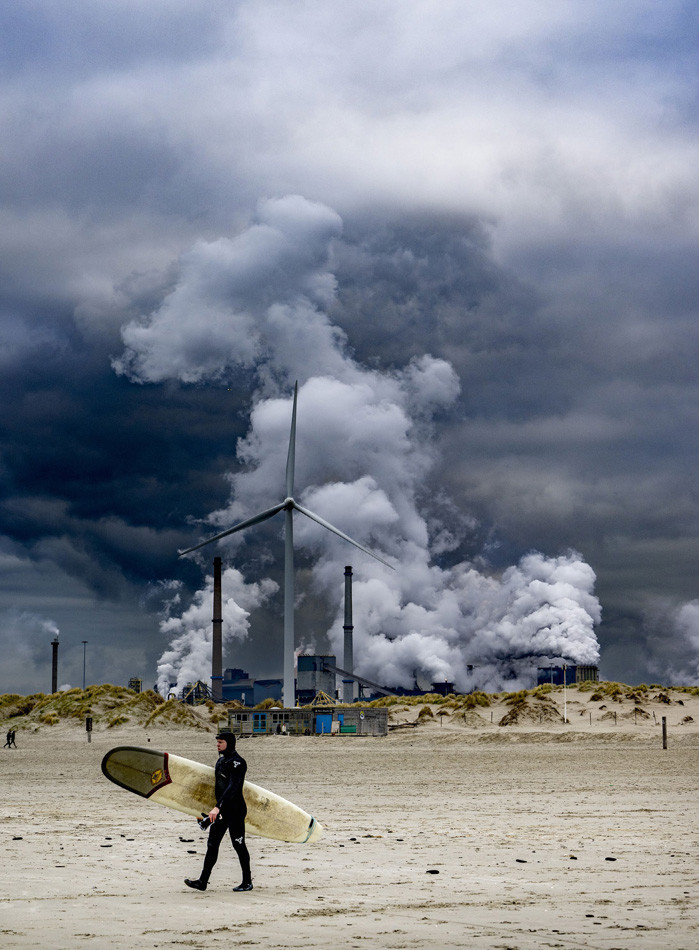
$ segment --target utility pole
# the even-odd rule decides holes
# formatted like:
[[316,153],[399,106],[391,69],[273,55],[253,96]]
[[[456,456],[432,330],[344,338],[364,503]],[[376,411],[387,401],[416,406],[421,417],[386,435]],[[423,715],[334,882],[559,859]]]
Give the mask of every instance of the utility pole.
[[88,641],[83,640],[83,671],[82,688],[84,693],[86,686],[86,645]]

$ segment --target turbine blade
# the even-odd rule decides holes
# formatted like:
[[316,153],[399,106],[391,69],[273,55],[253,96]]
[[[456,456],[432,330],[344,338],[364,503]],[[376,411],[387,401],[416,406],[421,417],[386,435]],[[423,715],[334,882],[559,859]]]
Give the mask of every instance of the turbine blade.
[[295,455],[296,427],[297,399],[298,389],[298,383],[296,380],[294,391],[291,427],[286,470],[286,497],[293,497],[294,483]]
[[293,507],[300,512],[353,545],[386,565],[393,570],[396,569],[383,558],[357,542],[334,526],[311,511],[303,507],[297,503],[293,501]]
[[192,552],[200,548],[223,538],[231,534],[242,530],[271,518],[285,507],[285,503],[283,502],[248,519],[188,549],[178,551],[178,556],[183,556]]

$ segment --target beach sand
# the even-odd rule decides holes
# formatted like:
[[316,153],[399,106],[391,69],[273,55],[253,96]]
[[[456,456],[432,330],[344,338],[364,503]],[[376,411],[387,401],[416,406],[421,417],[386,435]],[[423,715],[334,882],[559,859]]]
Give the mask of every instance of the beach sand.
[[[496,726],[505,709],[480,709],[482,721],[474,725],[447,719],[395,730],[384,738],[271,736],[240,741],[239,750],[248,762],[248,778],[296,802],[323,822],[326,836],[314,846],[292,845],[249,836],[255,889],[249,893],[232,893],[239,880],[238,861],[226,840],[206,893],[189,891],[182,879],[199,876],[206,840],[193,819],[135,797],[105,780],[99,766],[105,752],[117,745],[149,745],[212,764],[216,756],[213,732],[130,726],[95,731],[89,744],[82,723],[19,730],[16,750],[0,749],[1,802],[0,829],[4,853],[0,902],[0,939],[4,947],[80,948],[186,947],[345,948],[571,948],[687,950],[699,947],[697,896],[699,736],[699,697],[657,708],[656,721],[624,716],[634,705],[615,703],[616,727],[588,697],[571,691],[567,723]],[[415,707],[393,711],[393,724],[415,717]],[[668,749],[662,750],[660,715],[668,720]]]

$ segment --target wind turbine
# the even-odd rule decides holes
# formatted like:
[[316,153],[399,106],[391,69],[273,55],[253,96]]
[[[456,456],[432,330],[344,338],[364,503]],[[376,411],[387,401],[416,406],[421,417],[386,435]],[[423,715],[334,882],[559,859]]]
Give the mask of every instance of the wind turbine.
[[296,502],[293,496],[294,486],[296,426],[298,382],[295,382],[290,435],[286,467],[286,497],[282,502],[188,549],[178,551],[179,556],[184,556],[222,538],[261,523],[273,517],[281,511],[285,511],[284,609],[283,623],[284,635],[284,663],[283,690],[284,702],[287,707],[295,705],[294,666],[294,562],[293,539],[293,512],[297,511],[329,530],[367,554],[394,570],[393,566],[381,557],[362,545],[316,514]]

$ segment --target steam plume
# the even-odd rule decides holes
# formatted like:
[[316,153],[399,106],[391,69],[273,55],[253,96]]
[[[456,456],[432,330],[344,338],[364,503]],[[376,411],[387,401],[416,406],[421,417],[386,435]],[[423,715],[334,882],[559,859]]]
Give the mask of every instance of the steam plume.
[[[539,660],[595,663],[599,653],[593,625],[601,618],[591,567],[574,551],[552,558],[534,552],[496,578],[480,572],[469,562],[443,569],[433,564],[433,554],[456,548],[469,518],[447,524],[420,509],[437,455],[433,432],[435,414],[453,406],[460,384],[450,363],[425,355],[392,372],[360,366],[348,351],[345,334],[331,323],[325,310],[333,301],[332,246],[341,234],[341,221],[334,211],[296,196],[261,202],[257,221],[235,239],[198,244],[182,262],[178,284],[148,321],[128,324],[122,332],[126,350],[113,367],[136,382],[156,382],[171,378],[194,382],[222,380],[233,368],[255,368],[259,384],[247,434],[236,451],[246,470],[230,476],[231,503],[208,518],[213,526],[229,526],[277,500],[285,466],[293,379],[300,380],[296,485],[304,487],[299,500],[363,544],[379,548],[399,566],[395,573],[362,556],[354,556],[356,671],[386,683],[411,685],[416,671],[433,680],[454,680],[459,688],[477,686],[495,689],[527,678]],[[162,631],[174,639],[159,664],[158,683],[206,677],[210,653],[210,577],[181,616],[163,621]],[[305,519],[296,521],[296,542],[316,556],[313,574],[315,589],[335,602],[348,552],[340,540]],[[272,593],[269,581],[251,585],[229,568],[233,590],[227,603],[234,637],[247,635],[248,612]],[[336,651],[342,641],[342,604],[328,633]],[[229,551],[249,542],[244,534],[235,536]],[[224,631],[230,626],[224,606]]]
[[[172,682],[178,692],[186,684],[201,680],[208,683],[211,671],[213,575],[205,577],[203,588],[197,592],[190,606],[178,616],[167,616],[160,623],[162,633],[171,639],[168,649],[162,654],[157,666],[157,683],[159,692],[166,697]],[[247,636],[250,612],[261,605],[277,589],[277,585],[269,579],[256,583],[245,583],[240,572],[233,568],[226,568],[222,573],[222,597],[223,643],[227,644],[236,639],[242,640]]]
[[[22,641],[40,644],[38,649],[45,650],[43,642],[44,637],[58,638],[60,632],[57,624],[51,619],[29,611],[7,610],[4,615],[4,624],[12,628],[18,638]],[[42,638],[40,642],[38,637]]]
[[695,685],[699,679],[699,599],[679,604],[674,604],[665,599],[658,599],[646,605],[641,624],[645,641],[648,645],[646,662],[655,679],[661,683],[680,685]]

